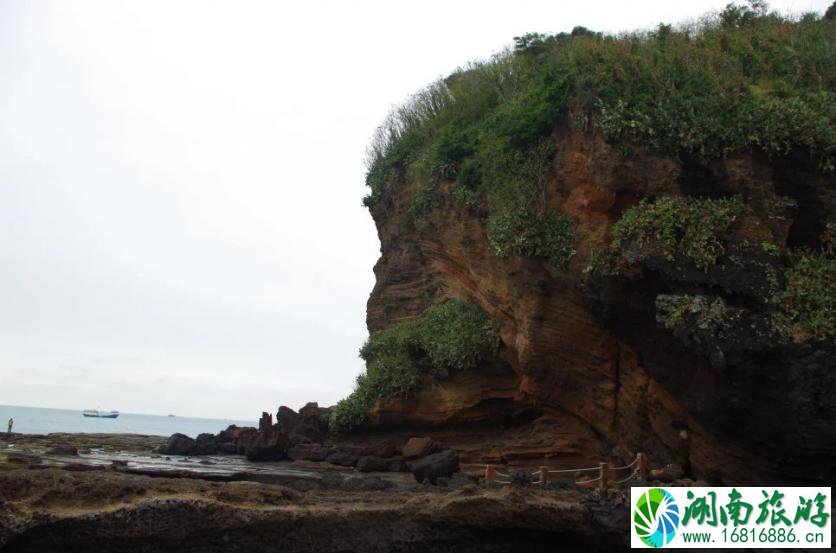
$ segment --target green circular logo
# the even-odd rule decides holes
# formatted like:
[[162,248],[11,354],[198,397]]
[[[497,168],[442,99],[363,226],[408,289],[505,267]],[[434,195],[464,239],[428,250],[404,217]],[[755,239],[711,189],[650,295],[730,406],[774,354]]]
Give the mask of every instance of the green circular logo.
[[635,531],[641,540],[650,547],[656,548],[665,547],[673,538],[679,525],[680,518],[679,509],[672,495],[662,488],[651,488],[640,496],[635,506],[633,515]]

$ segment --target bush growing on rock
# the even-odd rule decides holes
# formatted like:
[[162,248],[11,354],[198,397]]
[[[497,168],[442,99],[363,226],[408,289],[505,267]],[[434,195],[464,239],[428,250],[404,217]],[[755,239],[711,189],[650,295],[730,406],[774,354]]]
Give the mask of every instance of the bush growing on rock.
[[795,254],[792,266],[786,270],[787,285],[783,294],[784,320],[794,338],[798,341],[813,339],[821,340],[836,337],[836,252],[830,251],[817,252],[803,251]]
[[583,272],[585,276],[593,276],[602,277],[617,276],[621,274],[621,270],[618,263],[619,259],[617,255],[609,249],[592,248],[586,265]]
[[445,376],[448,371],[462,371],[475,366],[494,352],[498,344],[497,334],[498,326],[496,322],[485,315],[478,306],[458,300],[452,299],[439,304],[428,310],[417,328],[417,333],[420,346],[425,351],[431,366],[435,374]]
[[430,308],[419,321],[404,322],[373,335],[360,350],[360,355],[366,363],[366,372],[357,377],[355,389],[348,397],[337,403],[331,414],[330,425],[334,431],[348,430],[365,422],[367,410],[379,399],[411,396],[430,380],[447,378],[452,372],[467,370],[474,367],[494,353],[498,344],[498,325],[476,306],[457,299],[451,299]]
[[488,223],[488,239],[496,254],[503,257],[513,254],[544,260],[555,268],[565,269],[575,252],[574,243],[576,238],[571,220],[566,216],[550,211],[541,215],[536,215],[524,209],[490,216]]
[[723,252],[728,232],[743,210],[743,204],[737,199],[702,199],[668,196],[664,196],[653,202],[643,200],[637,205],[627,210],[612,228],[613,243],[629,261],[640,261],[652,256],[660,256],[673,262],[678,255],[689,259],[698,267],[704,270],[713,265]]

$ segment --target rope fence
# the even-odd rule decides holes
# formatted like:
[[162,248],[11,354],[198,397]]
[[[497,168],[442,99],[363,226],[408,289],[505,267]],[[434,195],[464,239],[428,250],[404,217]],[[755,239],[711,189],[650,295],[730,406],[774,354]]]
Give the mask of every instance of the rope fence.
[[[644,482],[647,478],[647,460],[644,453],[639,452],[631,463],[623,466],[614,467],[608,462],[600,462],[598,467],[586,467],[574,469],[566,469],[552,470],[544,466],[539,467],[539,470],[530,473],[524,472],[522,474],[530,478],[536,478],[529,483],[534,484],[546,484],[551,480],[550,475],[565,474],[572,474],[578,477],[583,473],[597,472],[597,476],[593,478],[589,477],[584,480],[575,480],[576,485],[596,485],[601,489],[608,488],[611,484],[617,486],[634,479]],[[514,482],[515,475],[498,471],[493,465],[487,464],[485,471],[485,481],[508,485]],[[619,471],[630,471],[627,477],[620,479],[611,479],[612,474]]]

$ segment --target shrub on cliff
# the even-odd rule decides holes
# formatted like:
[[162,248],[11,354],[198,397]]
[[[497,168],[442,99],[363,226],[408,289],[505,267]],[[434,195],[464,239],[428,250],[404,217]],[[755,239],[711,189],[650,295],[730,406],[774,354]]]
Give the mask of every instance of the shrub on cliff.
[[450,373],[475,367],[494,353],[498,345],[498,325],[476,306],[457,299],[450,299],[428,309],[420,320],[401,323],[371,336],[360,350],[360,355],[366,363],[366,372],[358,376],[354,392],[336,404],[331,414],[331,428],[337,431],[347,430],[365,422],[367,412],[377,400],[398,397],[409,397],[432,380],[447,378]]
[[522,204],[496,200],[518,191],[533,202],[541,188],[530,183],[538,178],[520,169],[526,160],[537,160],[542,152],[536,144],[549,138],[561,122],[569,122],[582,131],[597,128],[613,142],[636,143],[674,155],[685,153],[703,162],[741,151],[758,150],[772,156],[783,156],[794,150],[806,151],[826,170],[832,170],[834,155],[833,108],[836,71],[833,54],[836,19],[805,16],[794,20],[768,11],[762,2],[748,7],[730,6],[720,13],[702,18],[699,23],[677,27],[661,24],[655,31],[611,36],[582,29],[556,35],[529,34],[516,39],[516,48],[479,63],[473,63],[419,92],[391,114],[377,132],[369,151],[367,183],[371,191],[365,203],[372,206],[384,191],[408,178],[431,179],[442,166],[470,204],[485,201],[488,213],[508,212]]
[[723,252],[728,232],[743,209],[742,203],[737,199],[704,199],[664,196],[653,202],[643,200],[637,205],[627,210],[611,229],[614,247],[618,248],[629,261],[640,261],[652,256],[660,256],[673,262],[678,255],[688,258],[699,268],[708,269]]
[[794,253],[792,264],[785,273],[787,284],[783,295],[784,321],[796,341],[804,341],[809,339],[822,340],[836,338],[836,252],[830,251],[815,252],[811,251],[803,251]]
[[498,345],[498,323],[484,314],[479,307],[453,298],[437,305],[427,311],[417,328],[419,347],[425,352],[433,374],[444,377],[449,372],[462,371],[476,366],[482,361],[494,353]]
[[570,218],[550,210],[545,214],[534,214],[522,208],[514,211],[490,216],[488,223],[488,241],[498,256],[503,257],[513,254],[544,260],[555,268],[565,269],[575,252],[574,245],[576,236]]
[[593,248],[590,253],[587,264],[583,271],[584,276],[588,278],[589,276],[598,277],[609,277],[621,275],[621,269],[619,265],[619,257],[615,252],[610,249]]

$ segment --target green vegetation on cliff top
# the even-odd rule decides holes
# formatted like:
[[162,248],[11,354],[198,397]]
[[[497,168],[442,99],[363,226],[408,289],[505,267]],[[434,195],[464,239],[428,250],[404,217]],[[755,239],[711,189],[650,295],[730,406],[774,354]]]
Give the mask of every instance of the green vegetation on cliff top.
[[360,356],[366,363],[366,372],[358,376],[354,391],[346,398],[338,402],[331,413],[330,427],[337,431],[348,430],[364,422],[368,411],[378,399],[412,396],[425,385],[447,378],[450,374],[475,367],[494,353],[498,345],[498,323],[487,316],[476,306],[457,299],[451,299],[429,308],[420,320],[401,323],[373,335],[360,350]]
[[762,2],[752,2],[748,7],[729,5],[724,11],[687,26],[660,25],[655,31],[609,36],[578,27],[571,32],[550,36],[532,34],[516,38],[516,47],[487,61],[474,63],[427,87],[389,115],[370,146],[366,204],[374,205],[385,191],[408,179],[418,186],[412,214],[420,215],[433,207],[439,181],[452,180],[454,194],[492,216],[524,210],[532,215],[545,214],[544,186],[553,146],[550,136],[558,125],[565,122],[580,130],[600,129],[610,140],[627,145],[632,143],[677,155],[683,154],[705,161],[752,149],[780,158],[795,149],[807,151],[825,172],[833,169],[836,68],[836,19],[809,15],[794,20],[767,11]]

